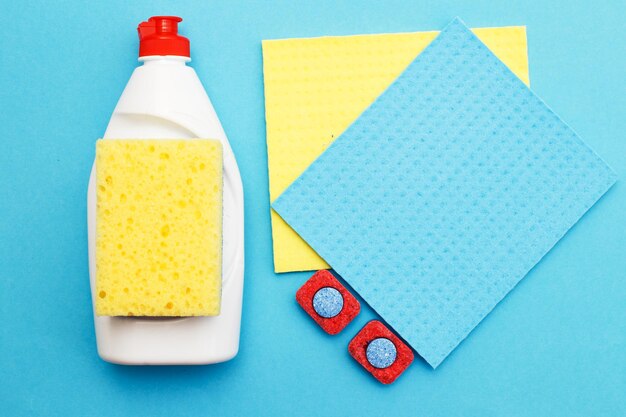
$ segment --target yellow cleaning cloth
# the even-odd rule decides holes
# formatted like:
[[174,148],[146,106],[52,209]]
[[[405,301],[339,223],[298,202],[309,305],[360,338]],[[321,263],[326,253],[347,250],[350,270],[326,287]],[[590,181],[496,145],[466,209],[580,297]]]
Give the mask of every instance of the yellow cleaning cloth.
[[[272,202],[384,91],[417,55],[435,38],[438,32],[409,33],[277,40],[263,41],[263,56],[270,198]],[[271,213],[275,272],[281,272],[326,269],[327,265],[272,209]],[[525,27],[475,28],[474,32],[524,83],[529,84],[526,34]]]
[[220,141],[210,140],[98,140],[96,147],[97,211],[96,216],[96,314],[112,316],[212,316],[220,313],[222,256],[222,149]]

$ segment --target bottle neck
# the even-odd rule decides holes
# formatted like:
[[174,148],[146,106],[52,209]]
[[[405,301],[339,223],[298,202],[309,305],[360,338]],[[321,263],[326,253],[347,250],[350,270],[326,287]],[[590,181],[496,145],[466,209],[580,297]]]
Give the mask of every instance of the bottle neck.
[[176,56],[172,55],[164,56],[153,55],[151,56],[147,56],[139,57],[138,61],[143,62],[143,65],[163,64],[164,63],[176,65],[184,65],[192,60],[188,57],[182,56]]

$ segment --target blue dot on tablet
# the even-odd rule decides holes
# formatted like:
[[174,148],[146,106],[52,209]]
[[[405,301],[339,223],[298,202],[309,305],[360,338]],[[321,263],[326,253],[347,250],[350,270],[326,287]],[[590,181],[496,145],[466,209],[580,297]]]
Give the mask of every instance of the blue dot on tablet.
[[337,289],[330,287],[325,287],[318,290],[313,297],[313,307],[317,314],[325,318],[331,318],[337,316],[343,308],[344,301],[342,295]]
[[386,368],[392,365],[396,359],[397,351],[393,342],[386,338],[378,338],[371,341],[368,345],[366,351],[366,356],[369,363],[376,368],[381,369]]

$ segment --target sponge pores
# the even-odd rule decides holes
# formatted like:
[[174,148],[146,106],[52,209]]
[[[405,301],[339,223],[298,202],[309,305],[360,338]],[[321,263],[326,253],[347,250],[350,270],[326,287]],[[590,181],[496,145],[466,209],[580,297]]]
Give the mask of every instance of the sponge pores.
[[223,183],[221,142],[213,140],[116,140],[106,139],[97,141],[96,154],[97,207],[96,212],[96,284],[95,307],[97,315],[118,316],[212,316],[220,313],[222,257],[222,193]]

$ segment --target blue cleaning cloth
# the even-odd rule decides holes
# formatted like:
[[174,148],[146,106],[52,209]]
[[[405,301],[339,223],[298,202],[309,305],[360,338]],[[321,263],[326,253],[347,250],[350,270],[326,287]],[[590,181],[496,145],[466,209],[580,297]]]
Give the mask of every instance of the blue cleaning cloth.
[[371,106],[274,202],[273,207],[433,368],[437,366],[615,182],[615,174],[580,138],[489,51],[460,20],[455,19]]

